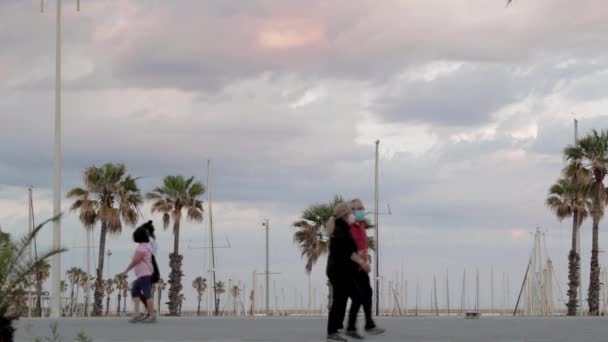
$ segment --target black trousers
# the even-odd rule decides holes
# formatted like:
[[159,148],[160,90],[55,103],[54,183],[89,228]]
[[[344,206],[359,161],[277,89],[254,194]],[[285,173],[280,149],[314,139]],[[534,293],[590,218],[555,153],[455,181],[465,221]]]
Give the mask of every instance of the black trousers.
[[355,276],[355,286],[356,286],[358,295],[353,297],[350,309],[348,323],[348,330],[356,330],[356,323],[359,310],[362,305],[365,317],[365,329],[370,329],[376,327],[372,317],[372,298],[373,292],[371,286],[369,275],[367,272],[359,271]]
[[329,273],[328,277],[332,286],[333,298],[328,318],[327,333],[330,334],[336,333],[339,329],[343,328],[343,324],[346,312],[347,303],[349,296],[354,302],[357,295],[355,281],[352,275],[338,274],[333,274]]

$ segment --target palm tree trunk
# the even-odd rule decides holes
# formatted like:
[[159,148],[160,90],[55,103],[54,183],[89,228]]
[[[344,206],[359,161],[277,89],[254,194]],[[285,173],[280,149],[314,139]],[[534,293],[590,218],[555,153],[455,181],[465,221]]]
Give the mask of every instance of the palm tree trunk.
[[93,316],[101,316],[103,311],[102,304],[104,295],[103,284],[103,273],[104,263],[105,249],[107,230],[106,222],[102,222],[100,234],[100,242],[98,258],[98,263],[95,287],[94,293],[94,297]]
[[572,244],[570,252],[568,256],[569,264],[569,272],[568,276],[569,282],[567,309],[568,309],[568,316],[576,316],[578,304],[578,288],[580,285],[580,257],[577,250],[578,248],[578,230],[582,222],[582,218],[579,218],[578,211],[574,209],[573,217]]
[[120,316],[121,300],[121,296],[120,289],[118,293],[117,310],[117,316]]
[[126,307],[126,306],[128,294],[126,291],[123,294],[123,314],[127,315],[126,314],[127,312]]
[[75,300],[75,304],[72,310],[73,310],[73,311],[77,309],[78,303],[79,294],[80,290],[80,286],[78,285],[76,285],[76,291]]
[[176,220],[176,221],[174,224],[174,254],[179,255],[179,248],[180,228],[180,220]]
[[198,316],[200,316],[201,298],[202,299],[200,294],[199,293],[198,300],[197,315]]
[[[84,312],[83,316],[86,317],[88,317],[89,299],[89,295],[85,288],[85,297],[84,308]],[[90,286],[88,283],[87,286]]]
[[592,253],[591,257],[590,280],[588,293],[589,315],[596,316],[599,314],[599,301],[600,279],[600,272],[598,255],[599,251],[599,222],[600,218],[599,214],[599,210],[594,210],[593,219]]
[[42,282],[38,281],[36,285],[37,292],[36,305],[36,313],[38,317],[42,317],[41,295],[42,291]]
[[170,256],[170,268],[171,270],[168,281],[169,285],[169,313],[173,316],[180,315],[180,295],[182,288],[182,261],[183,257],[179,253],[180,220],[176,219],[174,223],[174,252]]
[[73,315],[74,303],[74,283],[72,283],[71,286],[70,302],[69,311],[69,316],[71,316]]

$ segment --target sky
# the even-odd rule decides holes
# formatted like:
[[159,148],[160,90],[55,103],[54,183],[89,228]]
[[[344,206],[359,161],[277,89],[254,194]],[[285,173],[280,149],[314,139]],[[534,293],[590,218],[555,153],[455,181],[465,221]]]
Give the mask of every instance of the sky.
[[[264,271],[265,253],[263,219],[270,219],[271,269],[279,307],[308,302],[308,281],[299,252],[292,241],[293,223],[309,204],[328,202],[338,193],[346,198],[360,197],[373,211],[374,143],[379,138],[379,211],[392,213],[380,216],[380,271],[387,281],[408,280],[408,306],[415,302],[415,282],[420,283],[420,305],[428,307],[434,274],[442,285],[450,274],[450,295],[458,303],[463,270],[467,269],[467,303],[474,302],[474,272],[480,270],[482,307],[491,306],[491,272],[494,276],[494,306],[513,306],[530,255],[535,227],[541,227],[547,239],[547,252],[557,268],[558,306],[565,297],[571,223],[558,221],[544,204],[549,186],[557,179],[564,164],[561,150],[573,141],[573,117],[579,118],[581,134],[606,127],[608,98],[601,90],[608,79],[608,7],[600,0],[573,1],[559,0],[514,1],[507,9],[502,0],[354,0],[196,0],[84,0],[78,13],[74,1],[63,1],[62,208],[69,209],[66,191],[81,184],[84,168],[109,162],[124,163],[145,193],[161,183],[163,176],[179,174],[207,182],[207,159],[212,161],[211,183],[214,229],[221,248],[217,250],[218,279],[242,283],[250,291],[254,270]],[[34,187],[36,221],[49,217],[52,211],[55,30],[55,2],[46,0],[43,14],[38,1],[3,0],[0,5],[0,226],[16,236],[27,230],[27,184]],[[207,245],[207,224],[184,223],[182,229],[186,308],[196,306],[191,280],[207,272]],[[84,231],[75,214],[68,212],[63,222],[63,268],[84,267]],[[122,235],[109,238],[111,276],[125,267],[132,252],[129,227]],[[324,260],[319,261],[310,278],[315,305],[320,307],[325,291]],[[172,239],[171,230],[159,233],[161,271],[167,272]],[[587,286],[591,237],[589,221],[583,228],[583,286]],[[151,215],[149,202],[142,207],[143,220],[153,219],[160,229],[160,217]],[[50,226],[42,235],[41,247],[50,245]],[[439,305],[446,306],[445,285],[440,286]]]

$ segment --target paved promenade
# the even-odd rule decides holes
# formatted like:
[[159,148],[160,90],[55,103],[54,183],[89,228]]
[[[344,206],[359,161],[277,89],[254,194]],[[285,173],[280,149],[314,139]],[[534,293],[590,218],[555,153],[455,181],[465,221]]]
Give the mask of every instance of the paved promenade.
[[[74,341],[74,337],[81,331],[97,342],[116,341],[208,341],[212,342],[263,341],[305,342],[314,341],[325,341],[325,319],[321,318],[162,318],[155,325],[135,325],[127,323],[125,319],[101,319],[66,319],[59,321],[59,334],[63,337],[63,341]],[[476,320],[467,320],[460,318],[384,318],[379,320],[380,325],[389,331],[383,336],[368,337],[367,341],[404,342],[560,342],[593,342],[608,341],[608,321],[602,318],[501,318],[495,317]],[[35,337],[49,337],[51,320],[31,320],[23,319],[18,322],[17,341],[34,341]]]

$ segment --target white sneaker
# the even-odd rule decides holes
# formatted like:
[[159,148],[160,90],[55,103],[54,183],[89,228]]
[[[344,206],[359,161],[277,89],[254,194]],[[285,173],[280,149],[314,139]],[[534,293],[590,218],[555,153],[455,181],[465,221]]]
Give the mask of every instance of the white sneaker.
[[327,336],[327,341],[330,342],[348,342],[348,340],[344,337],[338,333],[334,333]]

